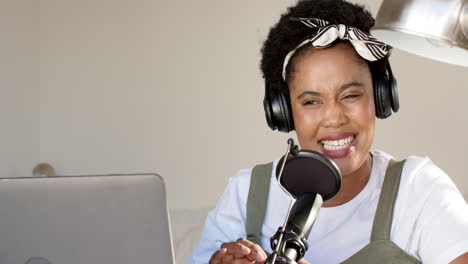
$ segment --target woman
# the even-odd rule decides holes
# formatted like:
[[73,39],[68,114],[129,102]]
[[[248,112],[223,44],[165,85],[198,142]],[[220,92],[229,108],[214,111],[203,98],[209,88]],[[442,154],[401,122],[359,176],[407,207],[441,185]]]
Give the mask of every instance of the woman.
[[[390,222],[388,238],[375,239],[374,222],[387,168],[392,157],[384,152],[371,151],[376,117],[385,118],[398,109],[396,86],[388,61],[390,47],[370,36],[369,31],[375,22],[372,16],[361,7],[341,0],[302,0],[288,10],[271,30],[263,46],[261,67],[266,83],[265,107],[268,123],[271,128],[287,132],[295,129],[301,148],[323,153],[337,164],[343,177],[342,186],[338,194],[331,200],[324,203],[308,239],[309,249],[300,263],[372,263],[399,260],[395,263],[468,263],[468,208],[461,195],[447,175],[426,158],[411,156],[407,158],[401,173],[392,211],[386,218]],[[269,239],[284,222],[290,199],[273,180],[270,184],[265,217],[261,230],[260,244],[256,244],[245,239],[246,206],[252,170],[247,168],[230,179],[227,188],[214,210],[208,215],[202,235],[189,263],[263,263],[267,256],[264,250],[269,250]],[[379,256],[379,251],[390,252],[392,256]],[[273,164],[273,173],[278,161]]]

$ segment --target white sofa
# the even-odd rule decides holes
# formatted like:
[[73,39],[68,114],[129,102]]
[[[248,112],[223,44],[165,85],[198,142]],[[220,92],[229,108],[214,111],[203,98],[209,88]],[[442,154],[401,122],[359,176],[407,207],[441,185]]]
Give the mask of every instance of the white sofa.
[[192,250],[194,246],[198,241],[200,233],[201,233],[206,216],[210,209],[206,208],[201,208],[199,209],[169,209],[170,216],[172,233],[175,257],[175,264],[181,264],[186,263],[191,254]]

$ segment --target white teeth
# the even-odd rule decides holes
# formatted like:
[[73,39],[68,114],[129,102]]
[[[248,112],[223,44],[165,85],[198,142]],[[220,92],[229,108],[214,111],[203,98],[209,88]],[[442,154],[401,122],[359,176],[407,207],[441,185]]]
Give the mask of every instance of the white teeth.
[[351,136],[346,138],[338,140],[324,140],[320,142],[324,147],[327,150],[334,150],[343,149],[349,147],[354,140],[355,139],[354,136]]

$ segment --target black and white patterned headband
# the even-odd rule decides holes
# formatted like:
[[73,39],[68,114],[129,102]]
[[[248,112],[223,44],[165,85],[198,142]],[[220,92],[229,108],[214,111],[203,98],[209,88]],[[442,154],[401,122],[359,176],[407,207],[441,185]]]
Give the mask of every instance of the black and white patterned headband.
[[333,42],[338,39],[349,40],[359,55],[363,58],[369,61],[375,61],[384,58],[390,51],[392,47],[378,40],[369,34],[362,31],[354,27],[341,24],[331,24],[327,21],[316,18],[290,18],[290,20],[299,21],[311,28],[317,28],[318,30],[314,36],[305,40],[287,54],[284,61],[282,74],[283,80],[286,80],[286,69],[290,60],[297,50],[303,46],[310,43],[313,46],[317,48],[326,48],[332,45]]

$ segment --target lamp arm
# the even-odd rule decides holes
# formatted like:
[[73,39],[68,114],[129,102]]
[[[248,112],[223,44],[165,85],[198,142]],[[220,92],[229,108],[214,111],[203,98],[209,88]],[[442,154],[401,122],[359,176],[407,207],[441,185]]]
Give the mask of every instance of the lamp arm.
[[468,2],[465,2],[460,12],[460,18],[459,18],[461,29],[466,39],[468,39]]

